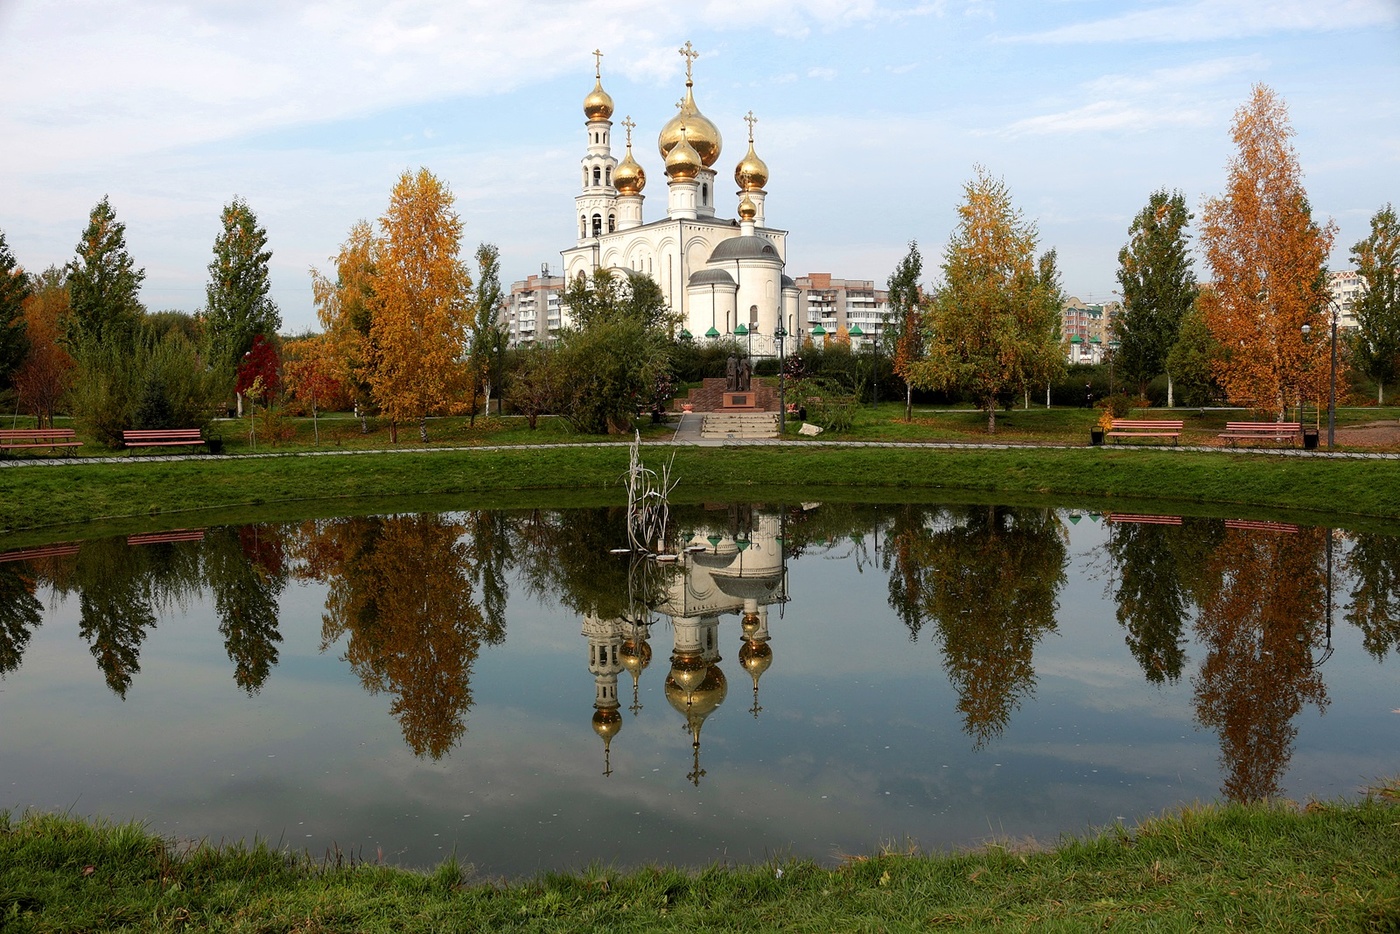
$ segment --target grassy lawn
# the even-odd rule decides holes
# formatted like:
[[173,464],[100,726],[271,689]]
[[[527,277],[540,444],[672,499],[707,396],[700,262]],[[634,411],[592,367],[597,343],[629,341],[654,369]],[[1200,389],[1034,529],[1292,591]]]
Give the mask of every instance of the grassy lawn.
[[[1086,409],[1031,409],[1002,416],[995,440],[1070,447],[898,449],[841,446],[840,441],[986,441],[980,413],[964,411],[921,412],[912,424],[902,422],[902,405],[863,408],[850,432],[788,447],[648,447],[648,460],[674,455],[678,500],[835,498],[844,499],[930,499],[957,493],[1101,502],[1102,507],[1177,512],[1207,508],[1301,510],[1324,516],[1400,519],[1400,471],[1392,461],[1286,458],[1244,451],[1188,451],[1153,445],[1091,448],[1082,443],[1093,417]],[[566,505],[571,502],[620,502],[627,452],[619,438],[580,437],[556,419],[531,432],[521,420],[492,417],[470,427],[463,418],[432,420],[428,445],[418,442],[416,425],[401,431],[398,446],[389,443],[387,426],[375,423],[366,435],[354,418],[322,419],[320,445],[313,442],[311,420],[287,420],[279,444],[258,443],[258,453],[315,453],[329,456],[252,458],[252,441],[221,423],[228,459],[193,455],[174,462],[157,461],[141,452],[107,452],[96,444],[84,445],[84,463],[46,468],[0,469],[0,533],[51,540],[76,524],[141,519],[149,526],[217,521],[201,511],[222,511],[240,519],[274,512],[281,518],[406,507],[405,497],[437,496],[447,509],[471,505]],[[1179,410],[1193,433],[1212,437],[1230,414]],[[646,439],[666,442],[673,427],[646,426]],[[1378,410],[1368,409],[1347,419],[1376,420]],[[556,448],[522,448],[521,443],[561,445]],[[26,452],[12,457],[31,459],[51,456]]]
[[171,932],[192,930],[334,932],[499,931],[665,931],[1197,930],[1320,931],[1395,930],[1400,923],[1400,847],[1394,785],[1354,802],[1202,806],[1048,848],[991,846],[959,855],[885,851],[849,857],[834,869],[784,858],[746,867],[715,866],[691,872],[668,867],[618,871],[608,867],[510,882],[482,880],[454,859],[425,874],[336,860],[319,862],[264,846],[177,845],[132,825],[91,824],[59,815],[0,816],[0,927],[9,932],[92,931]]

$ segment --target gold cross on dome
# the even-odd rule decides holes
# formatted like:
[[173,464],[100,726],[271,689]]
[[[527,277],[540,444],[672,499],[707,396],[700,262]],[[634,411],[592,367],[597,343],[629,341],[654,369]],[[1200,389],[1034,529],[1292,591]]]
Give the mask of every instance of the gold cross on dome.
[[749,143],[753,144],[753,130],[754,126],[758,120],[750,110],[744,119],[749,127]]
[[601,73],[601,59],[604,54],[601,50],[595,49],[592,54],[595,56],[595,75],[600,81]]
[[692,69],[693,61],[698,58],[700,53],[693,49],[691,42],[687,40],[686,44],[678,51],[687,61],[686,69],[688,82],[692,80]]
[[627,138],[627,146],[630,148],[632,140],[632,131],[635,127],[635,123],[631,119],[629,114],[621,124],[626,128]]

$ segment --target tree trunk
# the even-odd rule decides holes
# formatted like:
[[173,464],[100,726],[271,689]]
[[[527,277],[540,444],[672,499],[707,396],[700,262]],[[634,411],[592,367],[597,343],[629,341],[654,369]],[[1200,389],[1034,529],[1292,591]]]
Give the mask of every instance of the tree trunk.
[[905,419],[906,423],[912,422],[912,386],[906,382],[906,402]]
[[397,444],[397,423],[396,419],[391,419],[390,426],[391,443]]
[[1378,406],[1384,406],[1384,383],[1378,381]]
[[1174,408],[1174,391],[1172,376],[1168,373],[1168,383],[1167,408]]
[[317,407],[313,396],[313,428],[315,443],[319,445],[319,431]]
[[421,416],[419,422],[420,442],[425,443],[429,442],[428,436],[426,418],[426,414]]
[[988,413],[988,434],[995,434],[996,399],[993,397],[986,401],[985,405]]

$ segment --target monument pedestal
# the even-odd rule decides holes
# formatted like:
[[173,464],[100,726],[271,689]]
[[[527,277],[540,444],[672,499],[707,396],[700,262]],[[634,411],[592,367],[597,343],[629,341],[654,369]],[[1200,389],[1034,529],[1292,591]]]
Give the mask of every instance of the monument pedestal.
[[723,396],[722,405],[725,410],[736,409],[753,410],[757,408],[757,400],[755,391],[750,390],[741,392],[732,392],[726,391]]

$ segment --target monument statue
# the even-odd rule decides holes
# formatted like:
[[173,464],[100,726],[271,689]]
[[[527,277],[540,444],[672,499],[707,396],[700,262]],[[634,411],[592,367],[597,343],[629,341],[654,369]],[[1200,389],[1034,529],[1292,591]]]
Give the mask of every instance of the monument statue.
[[744,356],[738,360],[736,376],[736,391],[743,392],[748,392],[750,388],[751,378],[751,365],[748,357]]
[[730,354],[727,359],[726,366],[726,390],[731,392],[739,391],[738,363],[738,359],[735,354]]

